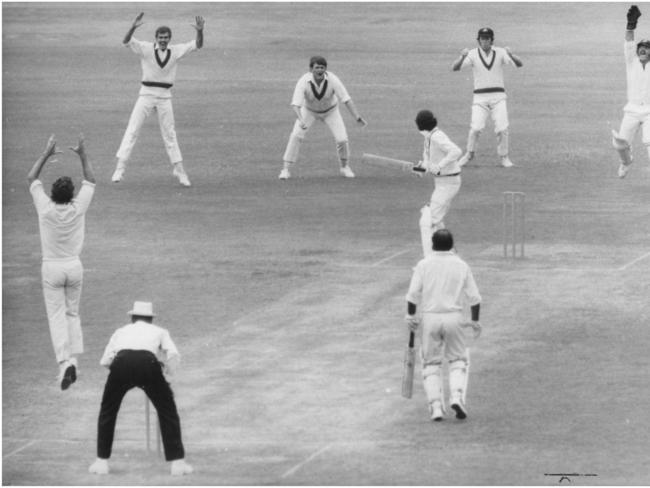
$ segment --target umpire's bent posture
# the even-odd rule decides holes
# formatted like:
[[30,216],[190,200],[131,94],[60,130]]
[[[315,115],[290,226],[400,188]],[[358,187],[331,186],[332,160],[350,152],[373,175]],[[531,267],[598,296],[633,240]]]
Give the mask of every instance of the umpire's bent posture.
[[181,426],[172,390],[163,373],[163,366],[166,374],[171,376],[179,362],[180,355],[167,330],[153,324],[153,311],[151,302],[136,302],[130,313],[132,323],[119,328],[112,336],[99,363],[110,370],[104,389],[98,421],[97,460],[89,467],[89,472],[97,474],[105,474],[109,472],[108,459],[110,459],[116,421],[123,397],[131,388],[138,387],[144,391],[155,407],[158,415],[166,461],[172,461],[171,470],[172,475],[190,474],[194,469],[184,461],[184,449],[181,437]]

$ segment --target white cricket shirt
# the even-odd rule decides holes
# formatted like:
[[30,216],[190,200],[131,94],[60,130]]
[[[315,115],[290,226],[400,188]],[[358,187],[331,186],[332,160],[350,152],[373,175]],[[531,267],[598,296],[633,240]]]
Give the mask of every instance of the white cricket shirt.
[[461,168],[457,162],[463,151],[454,143],[449,138],[444,132],[436,127],[430,132],[424,136],[424,141],[423,160],[428,168],[436,165],[441,168],[440,175],[447,175],[460,173]]
[[474,86],[474,90],[484,90],[492,88],[501,88],[505,89],[504,78],[504,71],[503,66],[508,65],[514,65],[514,62],[504,49],[499,47],[492,47],[490,54],[486,56],[483,50],[478,48],[471,49],[461,65],[461,69],[467,66],[471,66],[473,71]]
[[323,80],[319,86],[314,79],[313,74],[310,72],[303,75],[298,81],[295,87],[291,105],[305,107],[310,110],[317,113],[325,113],[337,105],[339,101],[344,103],[352,99],[340,79],[334,74],[330,72],[325,72]]
[[82,251],[85,234],[85,215],[94,194],[95,184],[84,180],[76,197],[69,204],[55,204],[44,191],[42,182],[37,178],[30,186],[30,191],[38,214],[42,254],[43,261],[68,260],[78,258]]
[[122,350],[143,350],[151,352],[159,358],[161,353],[165,354],[167,360],[180,355],[167,330],[159,326],[142,321],[135,322],[121,327],[114,332],[107,345],[100,361],[100,365],[109,367],[118,352]]
[[650,104],[650,63],[646,64],[645,70],[636,53],[636,42],[632,41],[628,42],[624,42],[624,49],[626,66],[627,84],[627,96],[628,104],[635,105],[646,105]]
[[407,295],[406,300],[417,305],[420,312],[425,313],[446,313],[463,311],[463,304],[475,305],[481,302],[481,297],[469,266],[456,254],[451,251],[434,251],[432,256],[419,261],[414,270]]
[[[129,48],[140,57],[141,61],[142,75],[142,82],[148,82],[165,83],[173,85],[175,81],[178,61],[187,54],[197,49],[195,40],[186,43],[169,45],[164,52],[156,47],[158,46],[152,42],[140,41],[132,37],[131,40],[124,46]],[[167,88],[142,85],[140,90],[139,95],[147,95],[162,98],[171,98],[171,91]]]

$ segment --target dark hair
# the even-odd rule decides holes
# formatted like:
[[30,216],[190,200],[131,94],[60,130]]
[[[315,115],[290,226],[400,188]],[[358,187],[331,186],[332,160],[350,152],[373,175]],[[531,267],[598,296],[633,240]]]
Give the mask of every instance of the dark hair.
[[67,204],[73,199],[74,195],[74,185],[70,177],[64,176],[59,178],[52,184],[51,193],[51,198],[55,203],[60,204]]
[[452,235],[450,231],[446,229],[439,229],[434,233],[432,238],[433,246],[433,251],[448,251],[452,249],[454,244]]
[[171,29],[167,26],[161,26],[157,28],[155,32],[155,37],[157,38],[159,34],[161,34],[168,33],[171,40],[172,34],[172,33]]
[[309,65],[310,69],[314,67],[313,66],[317,64],[322,66],[327,67],[327,62],[325,58],[321,56],[314,56],[310,58],[310,61]]
[[417,115],[415,120],[418,130],[425,130],[430,131],[434,129],[437,125],[437,120],[434,115],[430,110],[421,110]]

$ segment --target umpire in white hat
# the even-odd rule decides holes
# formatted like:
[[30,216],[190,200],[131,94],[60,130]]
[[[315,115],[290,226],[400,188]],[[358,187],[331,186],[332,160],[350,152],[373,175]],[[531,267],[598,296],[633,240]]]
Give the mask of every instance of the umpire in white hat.
[[180,355],[167,330],[153,324],[153,307],[151,302],[136,301],[130,313],[131,323],[118,329],[113,333],[99,363],[110,370],[104,389],[98,421],[97,459],[89,468],[89,473],[104,474],[109,473],[108,460],[111,455],[115,426],[122,399],[129,390],[135,387],[141,388],[152,402],[158,415],[165,457],[166,461],[171,461],[171,475],[182,475],[191,473],[194,469],[184,461],[184,447],[182,442],[180,420],[172,391],[165,375],[172,376],[179,362]]

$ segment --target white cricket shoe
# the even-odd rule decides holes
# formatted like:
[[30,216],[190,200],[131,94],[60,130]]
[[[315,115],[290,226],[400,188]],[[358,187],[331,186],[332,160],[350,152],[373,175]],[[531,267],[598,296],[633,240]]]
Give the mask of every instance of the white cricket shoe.
[[187,463],[184,459],[179,459],[181,460],[176,460],[172,461],[171,468],[171,476],[180,476],[188,474],[192,474],[193,470],[192,466]]
[[88,469],[89,473],[94,474],[105,475],[109,473],[108,459],[97,458],[95,462]]
[[457,420],[458,419],[464,419],[467,417],[467,413],[465,407],[465,406],[461,398],[455,397],[457,398],[452,398],[451,403],[451,408],[455,411]]
[[118,165],[115,170],[112,176],[112,182],[116,183],[122,181],[124,174],[125,170],[125,166],[120,166]]
[[470,161],[472,160],[474,155],[473,152],[472,152],[467,151],[458,161],[459,166],[463,167],[464,166]]
[[183,167],[178,165],[175,165],[173,171],[173,177],[174,175],[177,179],[178,177],[179,182],[182,186],[189,187],[191,186],[191,183]]
[[443,420],[443,412],[441,407],[441,403],[438,401],[434,401],[429,405],[430,415],[431,420],[434,421],[438,422]]
[[504,167],[508,168],[514,166],[512,162],[509,158],[510,157],[506,156],[501,158],[501,165]]
[[290,178],[291,176],[288,168],[283,168],[285,169],[282,169],[278,177],[281,180],[286,180]]
[[630,167],[630,165],[620,164],[619,168],[618,169],[618,177],[622,179],[622,178],[626,178],[625,177],[629,171]]
[[349,166],[346,165],[346,166],[340,168],[340,174],[345,177],[348,178],[353,178],[356,176],[355,175]]

